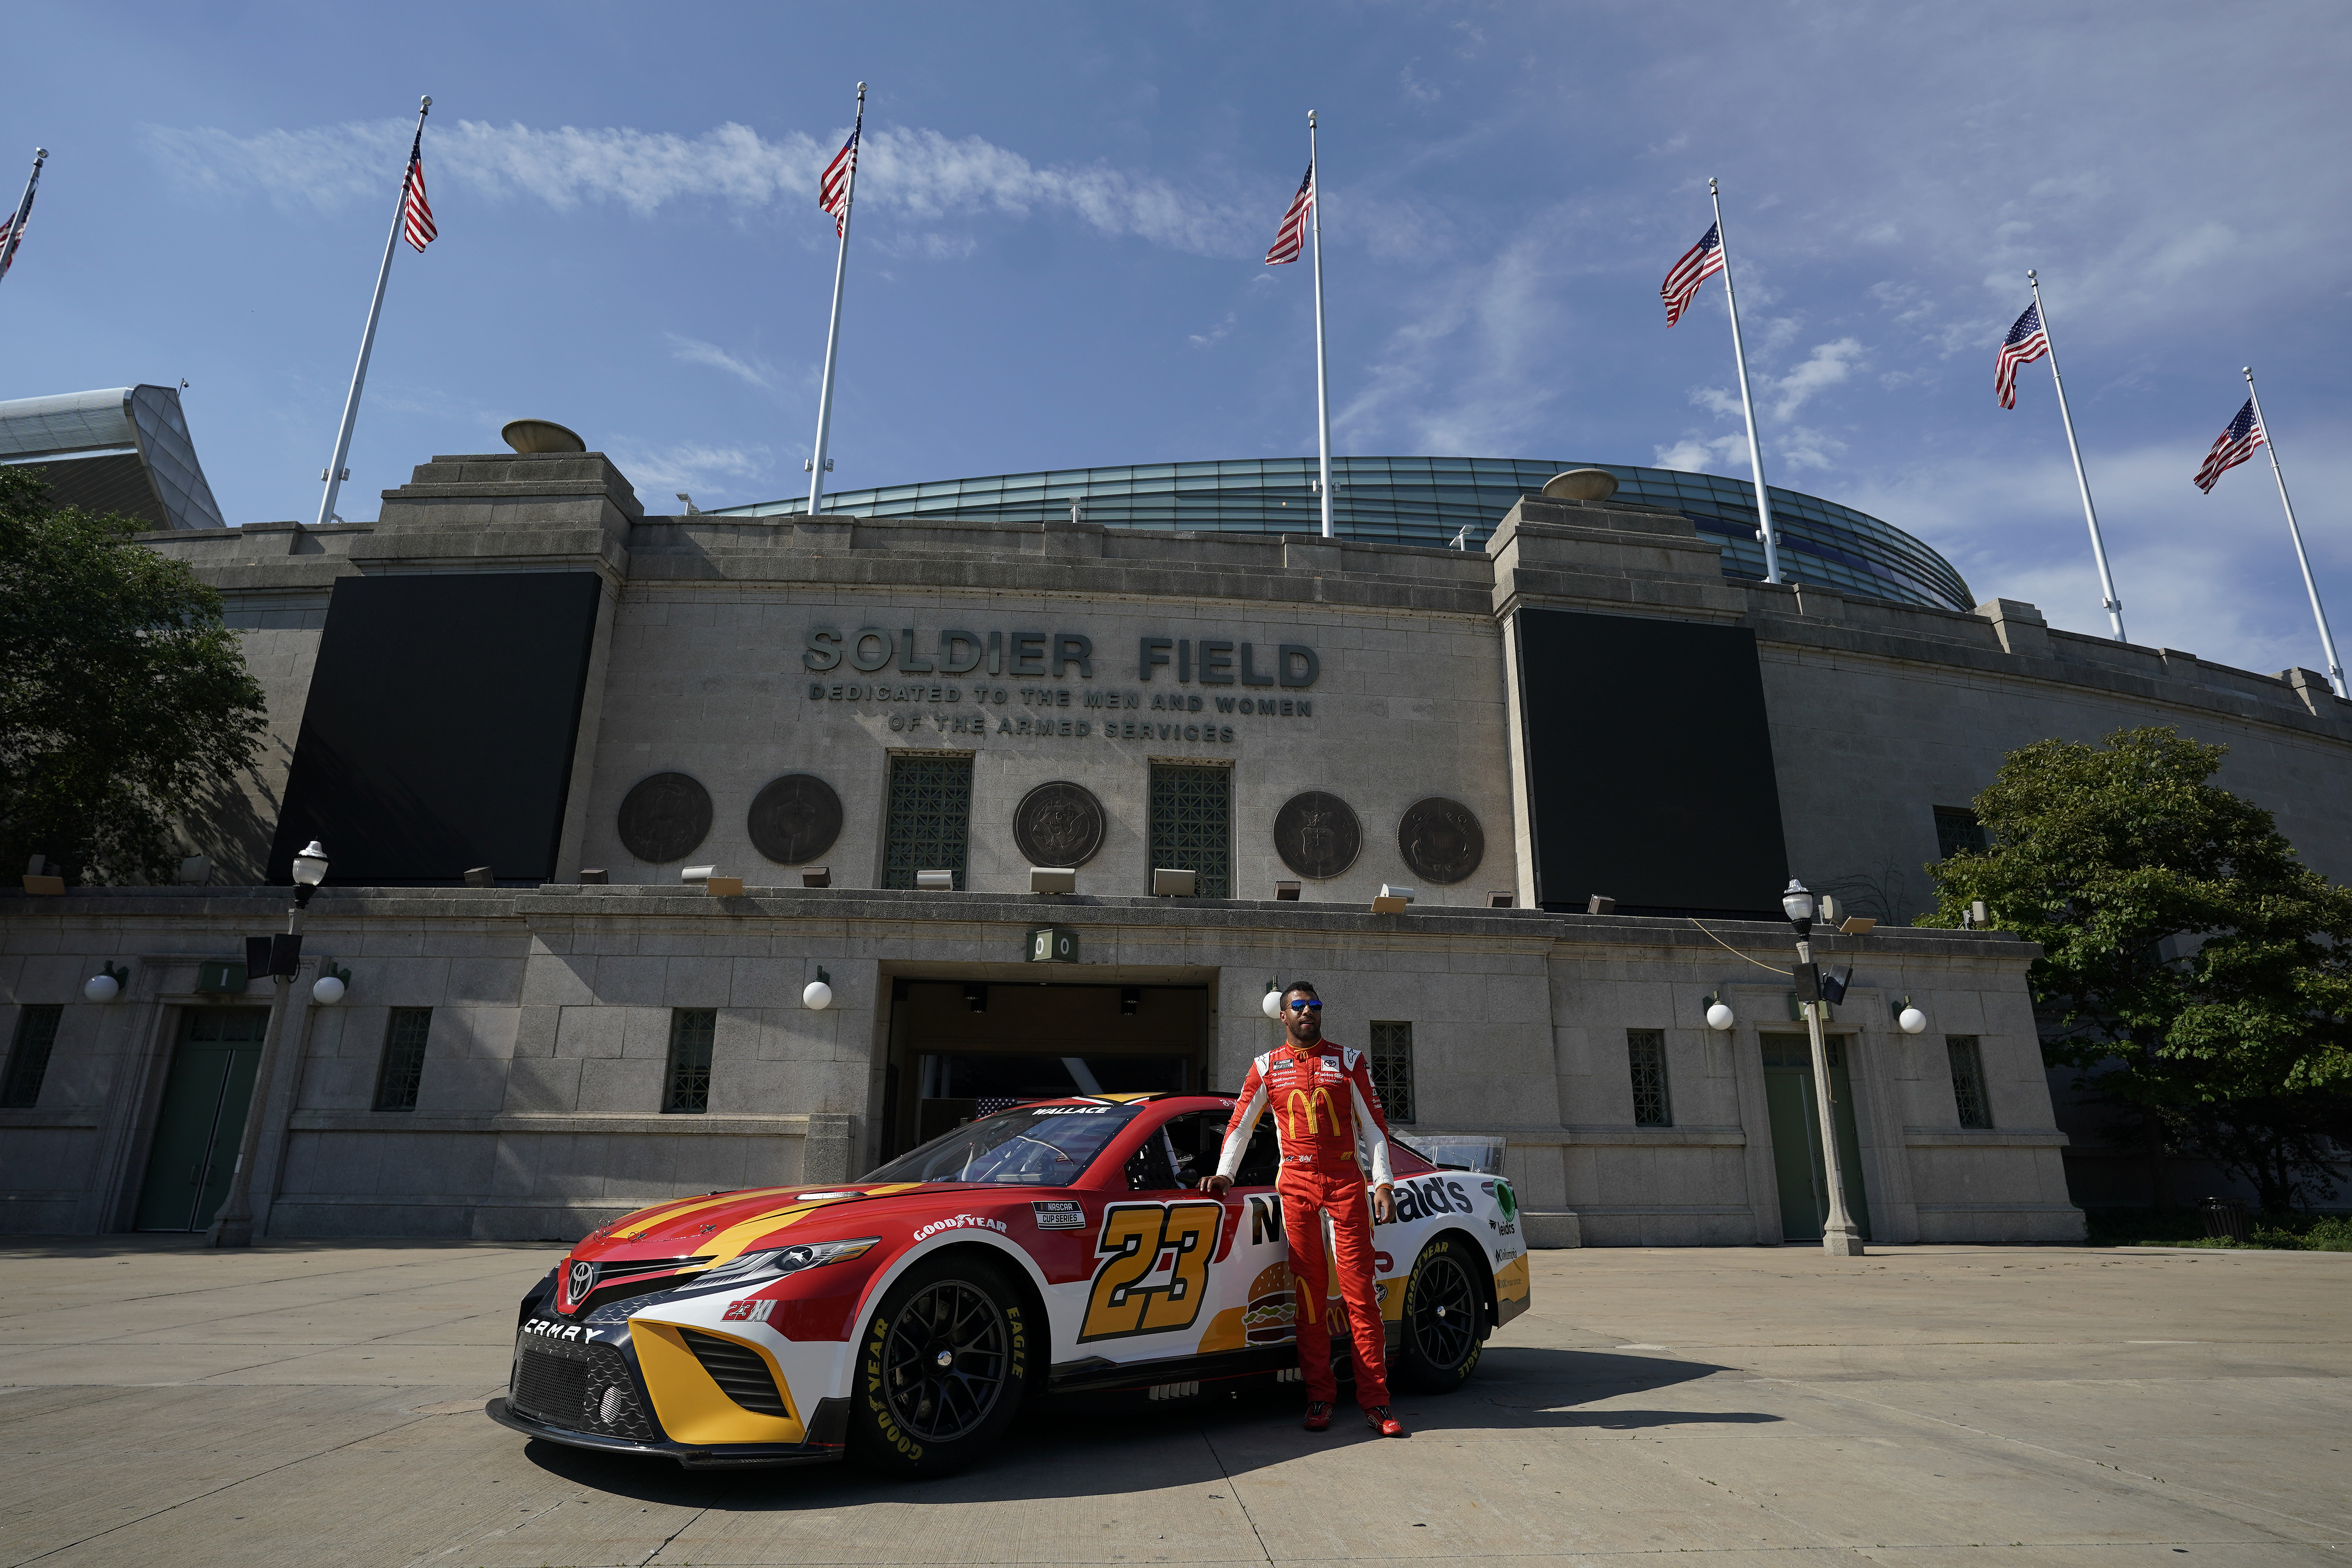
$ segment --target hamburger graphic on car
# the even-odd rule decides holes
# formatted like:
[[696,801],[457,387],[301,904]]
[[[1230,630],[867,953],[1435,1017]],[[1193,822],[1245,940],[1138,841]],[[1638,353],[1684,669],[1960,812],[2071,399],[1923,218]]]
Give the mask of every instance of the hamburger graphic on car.
[[1295,1337],[1296,1302],[1293,1280],[1286,1260],[1277,1260],[1256,1275],[1251,1285],[1244,1316],[1245,1342],[1253,1345],[1286,1342]]

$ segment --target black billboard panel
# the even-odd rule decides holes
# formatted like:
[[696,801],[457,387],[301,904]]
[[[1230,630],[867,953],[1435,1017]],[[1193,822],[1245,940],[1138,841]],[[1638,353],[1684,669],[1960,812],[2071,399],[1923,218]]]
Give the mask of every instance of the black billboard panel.
[[1515,617],[1538,900],[1547,909],[1582,910],[1594,893],[1615,899],[1618,913],[1780,918],[1777,904],[1789,874],[1770,737],[1754,635],[1746,627],[1543,609],[1522,609]]
[[328,851],[331,884],[377,886],[460,883],[467,868],[488,865],[500,882],[541,882],[553,878],[597,616],[602,579],[593,572],[433,574],[346,577],[335,582],[267,874],[273,884],[290,883],[291,856],[313,837]]

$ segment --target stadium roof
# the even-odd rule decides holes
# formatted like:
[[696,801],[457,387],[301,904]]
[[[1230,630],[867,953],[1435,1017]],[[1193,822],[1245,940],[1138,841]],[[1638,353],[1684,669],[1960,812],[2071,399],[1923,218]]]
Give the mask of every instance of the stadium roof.
[[121,513],[142,520],[157,529],[205,529],[226,527],[201,468],[175,388],[144,384],[0,402],[0,465],[37,464],[46,469],[54,500],[93,511]]

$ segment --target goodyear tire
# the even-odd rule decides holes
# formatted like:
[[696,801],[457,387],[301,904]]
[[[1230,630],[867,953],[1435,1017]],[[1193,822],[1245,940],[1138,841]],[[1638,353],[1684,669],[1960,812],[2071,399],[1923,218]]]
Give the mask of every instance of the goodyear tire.
[[1485,1329],[1484,1291],[1477,1265],[1462,1239],[1441,1237],[1429,1242],[1417,1258],[1406,1283],[1395,1382],[1406,1391],[1427,1394],[1451,1393],[1466,1382],[1482,1355]]
[[964,1467],[988,1450],[1018,1411],[1030,1380],[1027,1310],[1003,1268],[979,1253],[958,1249],[919,1264],[895,1284],[866,1322],[858,1341],[848,1438],[851,1450],[865,1463],[886,1473],[909,1478],[942,1475]]

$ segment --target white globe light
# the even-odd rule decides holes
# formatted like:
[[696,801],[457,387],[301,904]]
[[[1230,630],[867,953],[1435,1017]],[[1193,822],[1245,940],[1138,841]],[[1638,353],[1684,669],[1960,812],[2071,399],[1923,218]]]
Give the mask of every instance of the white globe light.
[[1706,1015],[1706,1021],[1710,1028],[1719,1031],[1729,1030],[1736,1022],[1734,1012],[1727,1005],[1718,1002],[1709,1006]]
[[340,1002],[346,994],[345,982],[331,974],[321,977],[313,984],[312,994],[315,1003],[323,1005],[331,1005]]
[[1898,1016],[1898,1025],[1906,1033],[1916,1035],[1924,1031],[1928,1024],[1926,1016],[1916,1007],[1905,1007]]
[[1278,1020],[1280,1016],[1281,1000],[1279,994],[1269,990],[1261,1000],[1261,1010],[1269,1020]]
[[832,1005],[834,995],[832,987],[825,981],[813,981],[806,985],[803,993],[803,1005],[812,1010],[824,1010]]
[[84,987],[84,994],[89,1001],[95,1003],[109,1003],[120,994],[121,984],[111,974],[101,973],[89,979]]

